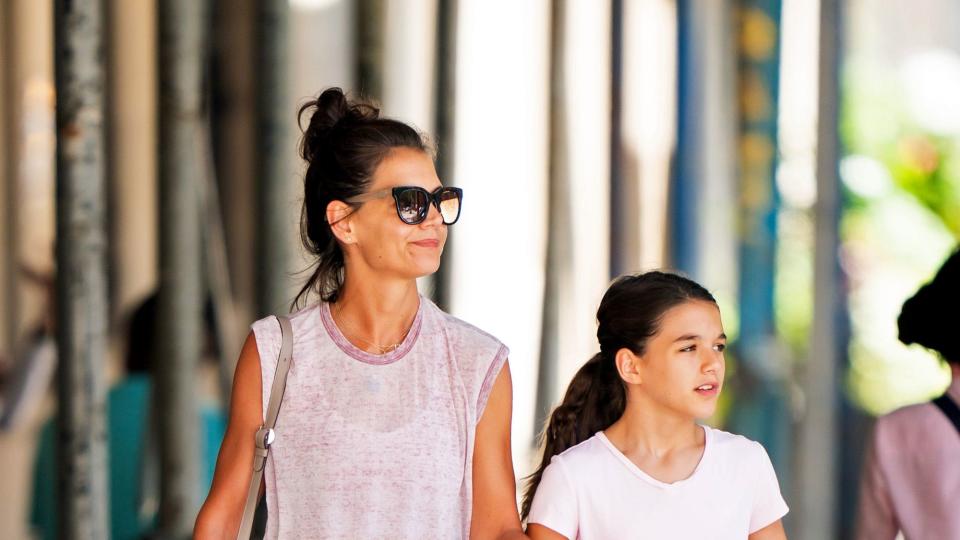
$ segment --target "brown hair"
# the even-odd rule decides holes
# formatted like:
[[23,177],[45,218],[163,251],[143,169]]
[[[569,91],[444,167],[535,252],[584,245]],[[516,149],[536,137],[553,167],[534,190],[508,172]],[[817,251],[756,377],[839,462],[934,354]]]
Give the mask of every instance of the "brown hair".
[[313,272],[293,301],[293,308],[299,306],[313,290],[318,292],[322,300],[329,302],[336,301],[343,283],[345,263],[343,253],[326,219],[326,208],[331,201],[348,199],[361,194],[367,190],[377,167],[392,149],[403,147],[415,149],[430,154],[431,150],[424,136],[410,126],[400,121],[380,117],[380,110],[372,104],[359,100],[349,100],[340,88],[329,88],[300,108],[297,118],[301,120],[306,112],[310,118],[300,143],[300,154],[308,164],[304,179],[304,197],[301,215],[301,238],[306,250],[316,256]]
[[952,313],[960,296],[960,251],[955,251],[945,262],[931,282],[924,285],[910,298],[903,304],[901,312],[898,318],[899,340],[905,344],[916,343],[939,353],[942,358],[949,363],[960,364],[960,345],[956,338],[956,319],[944,314]]

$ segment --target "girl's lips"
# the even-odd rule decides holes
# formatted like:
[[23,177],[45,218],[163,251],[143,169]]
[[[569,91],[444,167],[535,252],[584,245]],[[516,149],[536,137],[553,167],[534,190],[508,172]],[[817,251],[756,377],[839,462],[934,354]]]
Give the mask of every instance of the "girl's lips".
[[696,388],[695,391],[702,396],[707,397],[712,397],[718,394],[720,389],[719,385],[712,385],[712,387],[708,389],[700,388]]
[[439,247],[439,241],[435,239],[429,239],[417,241],[412,243],[418,246],[426,248],[435,248]]

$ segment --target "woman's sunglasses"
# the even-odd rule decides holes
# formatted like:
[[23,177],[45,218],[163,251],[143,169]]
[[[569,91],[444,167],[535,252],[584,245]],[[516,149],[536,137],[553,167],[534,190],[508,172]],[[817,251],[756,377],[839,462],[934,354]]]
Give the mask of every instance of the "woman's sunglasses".
[[445,225],[451,225],[457,222],[460,212],[462,197],[462,189],[453,187],[442,187],[430,192],[423,188],[414,186],[404,186],[391,188],[363,194],[344,201],[350,203],[359,203],[382,198],[392,194],[395,201],[398,217],[406,224],[414,225],[422,223],[427,217],[431,203],[437,208]]

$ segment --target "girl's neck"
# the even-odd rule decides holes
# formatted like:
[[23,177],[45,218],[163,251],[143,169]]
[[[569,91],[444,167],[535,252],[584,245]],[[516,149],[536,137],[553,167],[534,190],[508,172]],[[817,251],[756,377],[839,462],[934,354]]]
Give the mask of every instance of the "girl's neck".
[[695,447],[702,447],[705,443],[705,433],[692,417],[679,415],[672,411],[665,410],[656,404],[634,398],[628,398],[628,404],[621,418],[605,431],[609,440],[626,454],[646,454],[656,458]]

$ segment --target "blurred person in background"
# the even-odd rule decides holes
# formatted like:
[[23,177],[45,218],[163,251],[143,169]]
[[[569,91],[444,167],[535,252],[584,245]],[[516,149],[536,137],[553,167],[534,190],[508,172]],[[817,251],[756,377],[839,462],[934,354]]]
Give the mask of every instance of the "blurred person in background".
[[24,264],[19,267],[20,273],[26,284],[38,287],[44,292],[43,299],[45,306],[42,319],[32,326],[23,345],[21,353],[10,359],[11,364],[0,363],[9,370],[3,374],[0,390],[0,431],[14,431],[25,424],[32,422],[42,413],[44,399],[48,396],[56,371],[57,357],[56,334],[56,287],[53,272],[44,272]]
[[915,295],[905,302],[898,320],[899,338],[905,344],[918,344],[938,353],[950,367],[951,381],[945,393],[931,402],[904,407],[877,419],[862,478],[858,515],[857,538],[861,540],[893,540],[900,531],[909,540],[960,538],[960,513],[956,510],[960,496],[960,395],[960,321],[955,310],[960,299],[960,251],[956,251],[947,260],[931,282],[920,288]]
[[[107,419],[109,454],[110,523],[111,537],[116,540],[134,540],[149,537],[154,528],[159,501],[159,465],[156,411],[151,402],[152,372],[155,361],[157,318],[157,294],[152,294],[132,312],[127,329],[125,363],[125,375],[109,389],[107,401]],[[33,500],[30,521],[39,538],[46,540],[58,538],[57,517],[58,486],[57,478],[56,417],[42,426],[35,464]],[[201,390],[206,398],[201,404],[201,489],[205,491],[211,484],[218,446],[226,427],[226,420],[215,396],[216,367],[213,362],[203,362],[200,368],[200,378],[207,383]],[[208,302],[205,307],[205,359],[217,358],[212,337],[213,319],[212,305]]]
[[[449,227],[459,219],[462,191],[442,184],[434,167],[432,151],[423,135],[402,122],[380,117],[377,107],[347,98],[339,88],[331,88],[300,109],[310,117],[300,148],[306,163],[301,230],[306,249],[315,256],[316,269],[295,300],[295,306],[313,292],[321,299],[291,316],[294,349],[263,482],[267,506],[266,538],[523,538],[516,505],[510,441],[512,391],[506,348],[498,339],[446,313],[418,292],[416,279],[437,271]],[[263,425],[283,334],[273,316],[254,322],[237,364],[228,429],[220,450],[213,486],[195,524],[196,538],[236,538],[254,463],[255,435]],[[503,219],[496,208],[488,208],[486,219]]]

